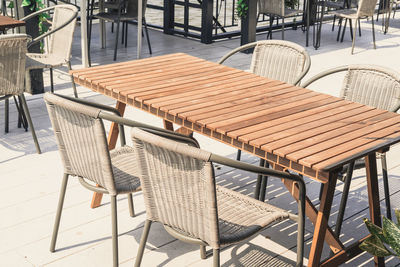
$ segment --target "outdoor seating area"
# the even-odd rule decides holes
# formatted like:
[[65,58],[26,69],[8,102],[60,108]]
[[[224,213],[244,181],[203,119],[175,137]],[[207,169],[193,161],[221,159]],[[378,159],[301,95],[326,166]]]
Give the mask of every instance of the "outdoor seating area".
[[[285,12],[285,0],[268,12],[266,2],[263,11],[249,5],[249,14],[253,14],[257,23],[242,24],[242,37],[234,35],[206,42],[201,38],[186,36],[155,27],[155,21],[164,19],[153,12],[156,4],[151,1],[118,1],[98,3],[93,2],[48,3],[49,7],[25,17],[9,6],[10,1],[2,1],[0,20],[0,101],[0,178],[1,202],[0,241],[0,265],[11,266],[400,266],[400,258],[394,255],[373,256],[359,246],[365,240],[375,243],[364,221],[368,219],[377,226],[382,226],[383,216],[396,222],[395,210],[400,209],[400,63],[400,12],[395,13],[397,2],[392,2],[386,7],[377,1],[361,0],[357,3],[300,2]],[[28,34],[37,15],[49,29],[33,37]],[[308,32],[309,15],[306,7],[314,5],[316,14]],[[214,30],[225,26],[214,13]],[[297,28],[289,27],[291,18],[296,20]],[[247,32],[249,25],[254,25],[254,36]],[[38,93],[41,82],[44,90]]]

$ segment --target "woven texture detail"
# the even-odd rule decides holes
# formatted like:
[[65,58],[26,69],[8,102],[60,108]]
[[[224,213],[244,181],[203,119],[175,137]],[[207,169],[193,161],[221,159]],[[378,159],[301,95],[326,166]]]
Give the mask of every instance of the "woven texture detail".
[[202,240],[212,247],[217,248],[224,244],[234,243],[244,239],[254,234],[270,223],[281,220],[289,216],[287,212],[225,188],[216,186],[212,164],[209,160],[210,153],[145,132],[139,129],[132,129],[132,138],[139,165],[139,171],[146,207],[147,219],[160,222],[188,236]]
[[17,34],[13,35],[0,35],[0,95],[18,95],[23,93],[24,89],[24,85],[25,61],[27,49],[27,43],[28,37],[24,34]]
[[98,184],[107,190],[111,195],[115,195],[117,192],[114,180],[110,156],[108,149],[104,127],[102,120],[97,117],[98,111],[97,109],[67,101],[61,98],[51,94],[45,94],[45,99],[50,117],[56,137],[59,149],[66,173],[72,175],[79,176],[92,181]]
[[140,181],[138,177],[138,169],[137,162],[134,157],[135,157],[134,151],[132,147],[125,146],[125,147],[116,148],[110,152],[113,174],[114,174],[115,184],[116,190],[118,194],[134,192],[140,190]]
[[[121,12],[120,20],[122,21],[133,20],[137,20],[138,16],[138,1],[136,0],[128,0],[126,1],[127,3],[126,12]],[[114,10],[110,11],[112,12],[104,12],[96,14],[94,17],[103,19],[109,21],[114,21],[118,19],[118,13]],[[148,0],[143,0],[142,5],[142,9],[143,17],[145,16],[147,1]],[[118,7],[118,0],[117,2],[113,4],[106,7],[110,9],[114,6]],[[121,0],[119,1],[123,1],[125,0]]]
[[258,14],[273,15],[275,15],[281,17],[285,17],[300,13],[302,13],[302,11],[301,10],[285,8],[285,1],[283,0],[258,0]]
[[[70,61],[72,43],[76,22],[76,18],[59,30],[48,36],[47,42],[45,46],[46,52],[45,54],[37,53],[28,53],[27,56],[26,72],[25,76],[26,82],[26,91],[31,92],[31,81],[29,73],[29,70],[34,69],[51,68],[60,66]],[[66,6],[56,6],[54,9],[53,21],[50,30],[58,28],[61,26],[77,13],[77,9],[71,5]]]
[[382,69],[376,66],[367,67],[363,66],[350,66],[344,80],[341,92],[341,97],[348,100],[375,107],[379,109],[390,110],[400,102],[400,78],[399,74],[393,73],[386,69]]
[[255,74],[272,79],[279,80],[288,83],[293,84],[302,72],[303,71],[306,59],[303,53],[305,49],[302,47],[293,43],[287,42],[274,41],[273,43],[266,41],[258,41],[254,50],[250,70]]

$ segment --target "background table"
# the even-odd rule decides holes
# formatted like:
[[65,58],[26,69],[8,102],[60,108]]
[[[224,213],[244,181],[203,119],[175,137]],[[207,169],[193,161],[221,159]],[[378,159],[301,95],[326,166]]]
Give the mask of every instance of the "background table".
[[16,20],[7,16],[0,15],[0,31],[4,31],[7,29],[13,28],[15,27],[24,26],[25,24],[25,22],[23,21]]
[[[400,141],[400,115],[366,106],[259,76],[183,54],[172,54],[163,56],[72,71],[75,82],[117,100],[117,107],[123,115],[126,104],[145,110],[171,123],[175,123],[193,131],[210,137],[229,145],[241,149],[268,161],[273,168],[280,170],[290,169],[325,184],[318,211],[307,198],[306,213],[315,228],[309,259],[309,266],[319,266],[324,239],[336,255],[320,264],[336,266],[360,253],[359,240],[346,248],[329,227],[328,222],[336,184],[338,170],[345,164],[358,158],[365,157],[367,169],[367,181],[371,221],[380,226],[380,211],[375,152],[388,150],[389,146]],[[110,150],[115,147],[119,129],[113,123],[109,138]],[[287,188],[295,198],[299,197],[297,187],[293,182],[284,182]],[[383,259],[376,257],[376,263],[383,263]]]

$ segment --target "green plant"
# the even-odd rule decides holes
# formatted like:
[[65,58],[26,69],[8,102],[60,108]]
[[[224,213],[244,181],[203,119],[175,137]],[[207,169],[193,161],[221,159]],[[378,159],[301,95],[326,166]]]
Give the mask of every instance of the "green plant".
[[[41,9],[46,8],[45,4],[44,4],[43,0],[34,0],[32,3],[32,0],[23,0],[21,6],[24,7],[31,7],[29,8],[33,11],[37,11]],[[44,12],[45,13],[41,13],[38,15],[39,25],[38,23],[39,29],[39,33],[40,35],[48,31],[47,21],[50,18],[48,14]],[[43,51],[44,45],[42,41],[40,43],[40,48],[43,53]]]
[[238,0],[236,6],[236,14],[239,19],[243,19],[246,18],[248,9],[248,0]]
[[[385,217],[383,217],[383,227],[381,228],[375,225],[368,219],[364,219],[364,223],[365,223],[368,229],[372,236],[369,237],[360,244],[360,248],[365,251],[375,256],[381,257],[394,255],[395,256],[400,257],[400,210],[395,210],[395,214],[397,219],[397,225],[393,222]],[[390,250],[384,245],[390,246]]]

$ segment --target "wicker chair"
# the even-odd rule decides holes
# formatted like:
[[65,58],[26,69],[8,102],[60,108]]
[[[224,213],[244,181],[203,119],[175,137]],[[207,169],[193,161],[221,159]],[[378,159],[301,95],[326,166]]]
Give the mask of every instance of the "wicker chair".
[[[343,99],[361,103],[362,104],[393,112],[397,112],[400,107],[400,73],[379,66],[369,65],[349,65],[331,69],[323,72],[313,77],[304,83],[301,87],[306,87],[316,81],[329,75],[341,72],[346,72],[340,95]],[[339,236],[340,232],[347,200],[349,192],[353,169],[364,168],[365,166],[363,161],[358,160],[348,165],[345,165],[341,172],[344,183],[344,187],[335,229],[335,233]],[[386,157],[385,152],[380,155],[382,166],[382,171],[385,197],[387,212],[387,217],[391,219],[390,195],[389,190]]]
[[272,27],[273,21],[276,16],[277,19],[281,18],[282,20],[282,40],[284,40],[285,22],[285,18],[299,14],[304,12],[302,10],[294,9],[290,9],[286,8],[285,4],[285,0],[258,0],[258,17],[261,15],[268,15],[270,18],[270,24],[268,36],[266,37],[272,39]]
[[[123,27],[124,32],[123,37],[125,40],[125,48],[127,45],[128,21],[134,21],[138,19],[138,0],[116,0],[114,4],[110,4],[106,6],[110,11],[99,13],[90,17],[89,30],[89,40],[88,45],[90,49],[91,38],[92,24],[93,17],[95,18],[116,23],[116,35],[114,51],[114,61],[116,60],[117,56],[118,41],[120,22],[125,22],[125,27]],[[145,15],[147,0],[142,1],[143,6],[142,10],[143,14],[143,19],[144,31],[146,35],[147,42],[150,54],[152,54],[151,46],[146,22]],[[94,0],[92,0],[92,7]]]
[[[249,71],[257,75],[285,82],[294,85],[298,85],[303,77],[306,75],[310,68],[311,64],[311,59],[308,53],[304,47],[288,41],[274,40],[267,40],[250,43],[239,47],[226,54],[217,62],[220,64],[224,63],[229,58],[239,52],[254,48],[254,50]],[[265,189],[267,177],[261,178],[260,176],[255,190],[260,191],[260,186]],[[264,160],[260,160],[260,166],[267,166],[267,164]],[[240,160],[241,156],[241,150],[238,150],[237,156],[237,160]],[[262,190],[260,200],[264,199],[266,193]],[[258,191],[255,196],[259,195]]]
[[[54,11],[53,19],[51,27],[49,31],[35,38],[29,45],[30,46],[42,40],[47,37],[46,53],[27,53],[26,70],[26,91],[31,92],[31,83],[29,71],[35,69],[41,69],[48,68],[50,69],[51,89],[52,93],[54,91],[53,78],[53,68],[65,65],[71,70],[71,65],[70,60],[73,37],[78,11],[76,7],[72,5],[58,5],[52,7],[46,8],[29,15],[21,19],[21,20],[25,21],[40,14],[45,12]],[[77,98],[77,92],[75,84],[71,75],[71,78],[74,94]]]
[[[204,246],[211,246],[213,250],[213,266],[219,266],[220,262],[219,252],[222,246],[237,243],[255,234],[271,224],[289,218],[298,221],[297,258],[297,266],[302,266],[304,241],[305,186],[301,177],[285,172],[276,171],[225,158],[170,139],[165,134],[135,128],[131,131],[135,155],[139,164],[139,173],[145,201],[147,216],[136,259],[135,266],[140,266],[150,228],[152,222],[161,222],[171,235],[183,241]],[[240,169],[289,180],[296,181],[299,189],[299,215],[295,216],[283,210],[220,186],[216,186],[212,162]]]
[[40,147],[35,132],[28,107],[24,95],[24,78],[27,47],[27,43],[30,38],[25,34],[8,34],[6,35],[0,35],[0,100],[5,100],[5,121],[6,133],[8,130],[8,99],[12,96],[18,96],[21,105],[16,105],[20,114],[25,114],[26,119],[31,131],[37,153],[41,153]]
[[[375,50],[376,48],[375,39],[374,18],[373,18],[377,1],[378,0],[360,0],[358,4],[358,9],[347,9],[337,10],[330,13],[341,19],[340,20],[340,25],[345,18],[345,26],[349,19],[351,26],[351,21],[354,20],[354,31],[352,43],[352,47],[351,54],[353,54],[354,50],[356,36],[357,28],[357,20],[364,18],[368,18],[371,17],[372,30],[373,40],[373,46]],[[339,37],[340,32],[339,30],[338,35]],[[344,35],[344,29],[343,32]]]
[[[100,193],[110,194],[111,199],[113,266],[118,266],[117,208],[116,196],[120,194],[128,194],[128,200],[130,215],[135,217],[133,202],[131,193],[141,190],[136,160],[134,159],[133,148],[125,146],[125,135],[123,126],[138,127],[155,130],[175,136],[197,145],[195,140],[173,132],[122,118],[117,110],[111,107],[91,102],[81,99],[49,93],[45,93],[44,97],[62,158],[64,167],[64,174],[50,247],[50,251],[54,253],[58,232],[66,188],[69,176],[77,176],[81,184],[88,189]],[[121,147],[109,152],[103,124],[103,120],[113,121],[119,125]],[[85,181],[90,181],[100,186],[95,186]]]

